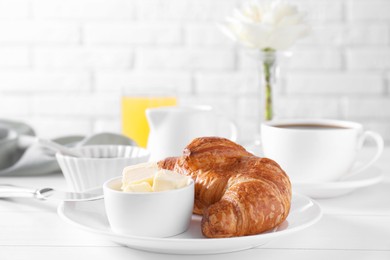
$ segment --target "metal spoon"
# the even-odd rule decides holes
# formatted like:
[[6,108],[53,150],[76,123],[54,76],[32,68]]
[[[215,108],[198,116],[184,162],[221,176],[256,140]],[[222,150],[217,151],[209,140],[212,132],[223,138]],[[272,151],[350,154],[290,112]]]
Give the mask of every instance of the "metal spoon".
[[71,156],[76,157],[86,157],[81,152],[77,151],[71,149],[66,146],[62,145],[47,139],[38,138],[33,136],[21,135],[18,140],[20,148],[21,147],[27,147],[32,144],[35,143],[50,149],[57,152],[61,152],[62,154]]
[[19,186],[14,185],[10,184],[0,184],[0,198],[32,198],[44,200],[71,201],[86,201],[102,199],[103,195],[102,188],[98,188],[84,193],[72,192],[59,191],[51,188],[38,188],[38,189]]

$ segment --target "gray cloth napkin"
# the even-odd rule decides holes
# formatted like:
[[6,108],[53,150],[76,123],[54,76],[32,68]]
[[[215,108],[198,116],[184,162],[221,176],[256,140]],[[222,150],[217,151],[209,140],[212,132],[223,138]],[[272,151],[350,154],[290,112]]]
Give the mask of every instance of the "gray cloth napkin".
[[[24,149],[19,149],[14,156],[17,158],[15,163],[10,167],[0,170],[0,176],[24,176],[43,175],[61,171],[55,157],[55,152],[48,149],[37,144],[33,144]],[[119,134],[111,133],[100,133],[87,136],[66,136],[51,140],[53,141],[71,147],[75,147],[87,145],[111,144],[114,145],[131,145],[136,146],[136,143],[131,139]],[[5,120],[0,120],[0,127],[11,129],[15,130],[18,134],[35,136],[35,132],[31,127],[23,123]]]

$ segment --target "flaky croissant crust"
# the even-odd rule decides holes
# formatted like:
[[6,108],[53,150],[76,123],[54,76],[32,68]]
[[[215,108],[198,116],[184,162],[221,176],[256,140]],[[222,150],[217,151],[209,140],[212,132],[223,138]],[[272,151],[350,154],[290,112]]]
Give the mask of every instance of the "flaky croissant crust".
[[276,162],[270,159],[257,157],[247,151],[241,146],[225,138],[213,137],[203,137],[195,139],[185,148],[181,157],[173,157],[157,162],[160,168],[173,170],[182,174],[192,177],[195,182],[195,196],[194,213],[203,215],[201,226],[203,235],[212,238],[241,236],[258,234],[276,227],[286,219],[290,209],[291,197],[291,185],[288,177]]

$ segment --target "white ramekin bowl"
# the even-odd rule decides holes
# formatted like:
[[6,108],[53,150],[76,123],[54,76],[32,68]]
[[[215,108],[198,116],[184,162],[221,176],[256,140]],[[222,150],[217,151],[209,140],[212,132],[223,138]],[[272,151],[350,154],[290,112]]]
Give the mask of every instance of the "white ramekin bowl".
[[114,145],[96,145],[92,146],[86,146],[74,148],[75,151],[79,151],[86,156],[81,158],[64,155],[60,153],[56,153],[56,157],[59,165],[69,186],[73,191],[82,192],[102,186],[105,181],[121,174],[124,168],[130,165],[137,164],[148,161],[150,154],[146,149],[134,146]]
[[188,229],[191,219],[194,202],[194,181],[189,178],[189,184],[183,188],[158,192],[122,192],[120,189],[122,182],[121,177],[116,177],[105,182],[103,186],[105,206],[107,215],[112,231],[118,234],[123,235],[146,237],[170,237],[182,233]]

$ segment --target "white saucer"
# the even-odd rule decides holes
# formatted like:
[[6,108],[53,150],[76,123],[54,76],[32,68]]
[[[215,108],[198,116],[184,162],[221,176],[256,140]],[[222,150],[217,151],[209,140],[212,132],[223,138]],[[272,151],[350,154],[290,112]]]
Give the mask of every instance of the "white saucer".
[[[229,238],[220,238],[212,239],[203,237],[200,228],[200,216],[193,216],[189,229],[185,232],[177,236],[166,238],[144,237],[117,235],[111,231],[105,212],[104,204],[103,200],[79,202],[62,202],[58,208],[58,213],[62,219],[78,227],[105,237],[110,240],[123,245],[136,249],[161,253],[180,254],[208,254],[232,252],[256,247],[264,244],[273,239],[304,229],[315,223],[321,218],[322,212],[318,204],[307,197],[302,195],[294,194],[289,216],[280,226],[271,231],[258,235]],[[158,221],[158,215],[155,220]]]
[[383,174],[380,169],[375,167],[371,167],[351,177],[345,179],[341,181],[330,182],[324,183],[293,183],[292,186],[294,192],[298,192],[306,195],[312,198],[318,199],[325,198],[331,198],[340,196],[348,194],[357,189],[369,186],[381,182],[383,178]]

